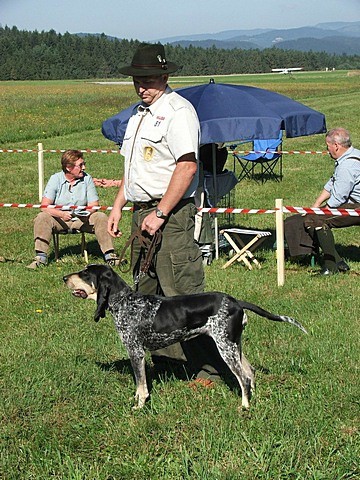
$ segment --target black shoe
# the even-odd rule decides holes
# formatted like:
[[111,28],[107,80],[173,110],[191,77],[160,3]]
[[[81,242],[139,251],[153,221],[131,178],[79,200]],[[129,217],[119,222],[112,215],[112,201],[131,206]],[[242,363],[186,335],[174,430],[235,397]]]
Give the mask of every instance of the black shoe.
[[337,263],[337,267],[340,272],[348,272],[350,270],[350,266],[343,260],[342,260]]
[[321,276],[330,276],[334,275],[338,273],[338,270],[330,270],[327,268],[323,268],[321,271],[316,274],[316,275]]
[[127,264],[127,260],[118,258],[116,254],[113,252],[114,253],[110,253],[105,260],[108,265],[112,267],[117,266],[125,266],[123,265]]

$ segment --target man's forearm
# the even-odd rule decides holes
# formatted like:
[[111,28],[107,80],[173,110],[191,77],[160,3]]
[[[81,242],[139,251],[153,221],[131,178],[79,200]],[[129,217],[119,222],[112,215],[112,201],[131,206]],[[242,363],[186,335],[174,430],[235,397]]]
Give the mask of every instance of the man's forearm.
[[317,198],[312,206],[314,208],[319,208],[325,202],[330,198],[330,192],[326,191],[328,190],[323,189],[323,190],[321,193]]
[[125,205],[126,205],[127,201],[125,197],[124,190],[124,186],[122,181],[120,181],[120,187],[114,201],[113,205],[113,209],[121,210]]
[[197,167],[196,163],[192,162],[180,162],[176,167],[172,176],[168,187],[159,205],[159,207],[165,214],[169,214],[171,211],[179,202],[181,200],[191,184],[196,173]]

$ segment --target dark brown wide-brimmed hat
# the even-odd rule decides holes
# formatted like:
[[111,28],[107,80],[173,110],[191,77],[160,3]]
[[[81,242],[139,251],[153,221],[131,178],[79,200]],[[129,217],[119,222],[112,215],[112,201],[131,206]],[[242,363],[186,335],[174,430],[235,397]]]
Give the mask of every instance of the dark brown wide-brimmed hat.
[[174,63],[166,61],[164,45],[160,44],[152,44],[144,43],[139,45],[133,57],[131,65],[122,67],[119,69],[120,73],[130,76],[150,76],[175,73],[180,67]]

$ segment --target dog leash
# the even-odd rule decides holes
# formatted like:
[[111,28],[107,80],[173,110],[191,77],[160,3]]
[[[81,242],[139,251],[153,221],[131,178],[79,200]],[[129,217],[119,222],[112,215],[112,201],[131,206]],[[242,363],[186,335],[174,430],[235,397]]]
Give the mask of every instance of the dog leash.
[[134,240],[138,239],[140,246],[145,249],[146,253],[145,258],[141,266],[140,270],[138,274],[134,280],[134,287],[138,284],[141,278],[145,276],[149,269],[157,246],[160,244],[162,238],[162,234],[161,230],[156,231],[150,240],[150,238],[144,236],[140,227],[134,232],[133,232],[127,241],[120,255],[120,265],[124,264],[126,250],[131,246],[131,252],[130,257],[129,268],[125,270],[121,269],[122,273],[126,273],[130,271],[131,267],[132,249]]

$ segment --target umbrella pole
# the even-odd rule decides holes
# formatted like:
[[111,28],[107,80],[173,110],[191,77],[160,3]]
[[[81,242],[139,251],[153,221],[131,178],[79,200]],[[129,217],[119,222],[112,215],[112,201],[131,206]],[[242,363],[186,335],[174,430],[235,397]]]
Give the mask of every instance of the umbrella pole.
[[[212,152],[213,174],[214,196],[214,205],[216,208],[218,200],[217,195],[217,188],[216,167],[216,145],[214,142],[212,145]],[[219,244],[218,225],[218,221],[217,214],[215,214],[214,224],[215,246],[215,259],[219,259]]]

